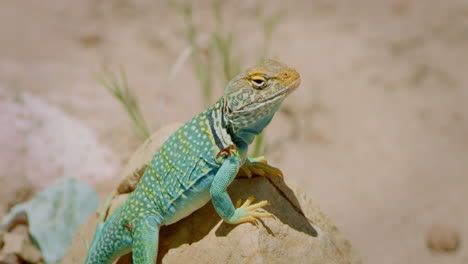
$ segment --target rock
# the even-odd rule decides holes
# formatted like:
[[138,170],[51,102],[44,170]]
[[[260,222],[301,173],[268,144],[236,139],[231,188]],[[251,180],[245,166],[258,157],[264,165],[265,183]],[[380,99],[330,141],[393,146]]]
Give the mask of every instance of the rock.
[[426,244],[428,248],[435,252],[452,252],[456,251],[459,247],[461,240],[459,232],[454,228],[450,226],[442,225],[433,225],[429,230],[427,234],[426,240]]
[[[94,131],[62,110],[39,97],[26,92],[17,91],[13,93],[7,92],[0,102],[0,127],[9,127],[9,129],[0,129],[0,140],[2,159],[0,159],[0,170],[5,172],[0,179],[0,184],[10,187],[2,189],[0,196],[3,205],[7,202],[11,206],[31,198],[35,192],[43,189],[59,180],[65,175],[76,175],[82,180],[90,184],[95,184],[115,176],[120,169],[118,159],[109,149],[99,142],[97,135]],[[0,217],[3,211],[0,207]],[[2,209],[6,212],[9,208]]]
[[[172,225],[161,228],[158,253],[158,263],[284,263],[288,262],[297,263],[318,263],[322,264],[333,263],[362,263],[349,243],[328,218],[319,208],[301,189],[296,187],[292,189],[283,181],[277,177],[269,176],[249,179],[243,178],[234,179],[228,190],[233,200],[244,199],[252,195],[259,200],[269,200],[271,205],[264,208],[276,217],[260,219],[257,225],[246,223],[238,225],[230,225],[223,222],[215,211],[210,202],[189,216]],[[124,201],[128,193],[133,190],[142,173],[156,151],[169,135],[181,125],[177,124],[160,130],[144,143],[131,158],[116,189],[111,195],[110,201],[102,211],[108,215]],[[98,214],[93,214],[80,229],[62,263],[66,264],[82,263],[85,259],[87,246],[91,243],[97,222]],[[123,264],[132,263],[130,254],[120,258],[116,263]]]
[[24,236],[20,234],[12,233],[5,233],[3,236],[4,245],[1,251],[4,256],[10,258],[10,262],[14,259],[10,255],[15,255],[28,263],[39,263],[42,258],[41,252],[33,245],[29,238]]
[[161,231],[165,235],[160,248],[160,253],[165,263],[287,263],[360,263],[359,259],[353,251],[350,245],[331,222],[305,194],[298,189],[294,191],[278,179],[267,177],[266,178],[238,179],[230,186],[229,191],[234,201],[253,195],[260,200],[268,200],[272,204],[265,209],[274,215],[277,219],[260,219],[258,226],[250,224],[243,224],[235,226],[224,223],[217,214],[210,203],[186,219]]
[[10,233],[17,234],[24,237],[29,237],[29,232],[28,228],[27,223],[22,223],[24,224],[18,224],[14,226],[10,232]]
[[4,245],[4,236],[6,232],[0,229],[0,249],[2,249]]
[[16,255],[12,254],[5,254],[1,252],[0,253],[0,264],[21,264],[21,260]]
[[[17,240],[13,241],[14,242],[13,246],[9,244],[12,242],[7,240],[7,244],[4,248],[4,238],[6,233],[7,235],[8,233],[4,231],[0,231],[0,264],[20,264],[22,263],[21,259],[17,256],[16,252],[14,252],[18,250],[13,250],[11,249],[18,246]],[[29,239],[28,229],[25,224],[18,224],[14,226],[10,232],[12,235],[13,233],[16,238],[20,237],[24,238]],[[30,260],[39,260],[42,258],[30,258]],[[7,239],[9,239],[8,234]]]

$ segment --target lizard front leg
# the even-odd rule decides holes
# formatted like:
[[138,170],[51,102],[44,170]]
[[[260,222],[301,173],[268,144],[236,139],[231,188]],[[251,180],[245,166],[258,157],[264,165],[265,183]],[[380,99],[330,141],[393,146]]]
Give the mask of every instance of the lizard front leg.
[[283,174],[281,170],[272,166],[268,165],[266,158],[263,156],[253,158],[251,157],[247,158],[245,162],[240,169],[238,175],[238,177],[242,177],[251,178],[254,176],[261,176],[272,175],[277,176],[281,178],[283,178]]
[[272,215],[266,212],[256,211],[262,207],[268,205],[268,201],[262,201],[255,204],[251,204],[254,198],[250,196],[245,203],[239,207],[235,208],[227,192],[227,188],[236,176],[239,170],[242,161],[238,154],[232,154],[226,158],[214,178],[210,190],[211,199],[215,209],[222,219],[226,222],[232,224],[237,224],[245,222],[252,222],[261,217],[272,217]]

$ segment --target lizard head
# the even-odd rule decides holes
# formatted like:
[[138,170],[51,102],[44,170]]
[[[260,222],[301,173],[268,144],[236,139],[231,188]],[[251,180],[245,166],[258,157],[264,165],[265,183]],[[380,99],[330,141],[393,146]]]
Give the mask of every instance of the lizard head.
[[296,70],[277,60],[266,60],[264,63],[250,68],[245,72],[238,75],[232,80],[228,84],[225,90],[225,102],[224,106],[227,119],[235,131],[238,130],[253,134],[259,134],[270,121],[284,99],[300,85],[300,76]]

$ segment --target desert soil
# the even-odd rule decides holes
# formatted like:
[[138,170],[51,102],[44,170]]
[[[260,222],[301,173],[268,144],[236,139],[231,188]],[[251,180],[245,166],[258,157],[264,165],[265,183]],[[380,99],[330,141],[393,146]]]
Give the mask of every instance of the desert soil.
[[[235,56],[242,56],[242,67],[255,63],[262,48],[262,32],[259,26],[259,14],[281,10],[283,15],[271,41],[271,54],[296,68],[302,76],[302,86],[288,99],[267,130],[268,156],[271,163],[281,168],[288,180],[302,186],[349,239],[366,263],[468,263],[468,209],[468,106],[468,1],[406,0],[372,1],[268,1],[228,1],[223,8],[226,29],[235,32]],[[0,185],[0,217],[14,204],[26,199],[66,174],[73,175],[95,186],[103,198],[112,186],[123,165],[140,143],[123,108],[95,79],[105,66],[115,72],[121,65],[125,68],[129,84],[152,131],[168,123],[186,121],[203,109],[201,91],[187,61],[174,73],[174,64],[189,46],[183,20],[166,1],[94,0],[58,0],[36,1],[0,1]],[[433,225],[444,225],[462,238],[461,246],[453,253],[433,253],[426,245],[426,238]],[[196,24],[200,32],[200,44],[206,43],[215,24],[209,1],[198,1],[193,11]],[[222,94],[222,83],[217,81],[215,96]],[[217,66],[215,75],[223,74]]]

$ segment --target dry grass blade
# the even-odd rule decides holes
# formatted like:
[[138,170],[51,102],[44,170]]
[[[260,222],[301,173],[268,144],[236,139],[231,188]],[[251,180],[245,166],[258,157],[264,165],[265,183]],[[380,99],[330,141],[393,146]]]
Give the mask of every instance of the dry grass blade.
[[107,70],[103,68],[102,74],[98,76],[98,82],[108,90],[124,107],[129,116],[132,120],[135,126],[133,127],[136,132],[137,136],[142,140],[146,140],[150,136],[150,132],[142,115],[138,104],[136,98],[129,88],[125,72],[121,66],[120,71],[120,83],[115,75]]

